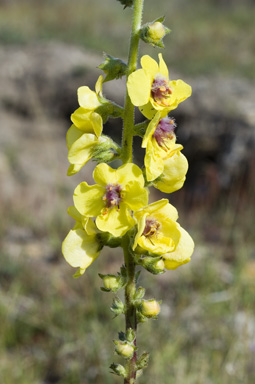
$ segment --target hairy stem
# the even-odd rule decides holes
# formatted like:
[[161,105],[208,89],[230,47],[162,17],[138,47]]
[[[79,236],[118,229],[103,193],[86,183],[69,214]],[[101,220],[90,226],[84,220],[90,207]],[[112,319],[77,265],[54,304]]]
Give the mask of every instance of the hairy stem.
[[[136,265],[134,261],[131,253],[129,250],[129,238],[127,235],[123,240],[122,246],[124,251],[124,256],[127,273],[128,280],[125,289],[125,296],[126,312],[125,316],[126,322],[126,332],[130,327],[134,331],[135,335],[136,335],[137,325],[136,313],[136,309],[134,305],[134,295],[136,291],[136,278],[135,273]],[[126,379],[124,380],[124,384],[134,384],[136,377],[136,363],[137,355],[135,350],[133,357],[129,360],[127,369],[128,375]],[[134,344],[136,345],[136,336],[135,336]]]
[[[134,107],[131,101],[127,91],[126,90],[125,108],[124,106],[123,123],[122,148],[122,156],[123,164],[130,162],[132,162],[133,139],[134,131]],[[139,35],[142,21],[143,3],[144,0],[134,0],[133,21],[131,35],[129,52],[128,65],[127,77],[134,71],[136,70],[137,64],[138,53],[139,43]]]
[[[125,317],[126,321],[126,331],[130,328],[133,330],[136,336],[137,323],[136,316],[136,309],[134,305],[134,296],[136,289],[135,271],[136,267],[132,254],[129,249],[129,236],[124,236],[122,244],[127,274],[127,283],[125,289],[125,295],[126,313]],[[126,90],[126,96],[123,117],[122,151],[122,160],[124,165],[125,164],[133,161],[133,147],[134,125],[134,107]],[[143,7],[143,0],[134,0],[133,19],[129,51],[128,64],[127,77],[137,68],[137,64],[139,43],[139,35],[141,27]],[[127,366],[127,376],[124,380],[124,384],[134,384],[136,380],[136,362],[137,356],[135,351],[132,359],[129,360]],[[136,346],[136,337],[134,343]]]

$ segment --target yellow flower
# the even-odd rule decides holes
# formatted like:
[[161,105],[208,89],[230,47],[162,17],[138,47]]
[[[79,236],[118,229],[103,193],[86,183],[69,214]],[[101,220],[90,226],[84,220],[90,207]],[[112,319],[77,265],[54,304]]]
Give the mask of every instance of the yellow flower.
[[161,118],[161,113],[157,112],[156,114],[149,124],[145,133],[142,144],[142,148],[146,148],[146,152],[144,161],[146,169],[146,176],[148,181],[152,181],[161,175],[164,169],[164,158],[166,158],[168,154],[172,152],[173,148],[175,147],[176,137],[174,133],[174,130],[176,126],[174,120],[168,117]]
[[180,239],[181,234],[179,225],[176,221],[178,217],[177,210],[169,203],[167,199],[163,199],[153,203],[134,213],[134,215],[137,220],[138,230],[134,240],[133,250],[140,253],[144,252],[144,251],[154,255],[162,255],[175,250]]
[[175,250],[166,254],[162,256],[164,261],[165,267],[165,268],[169,270],[171,269],[175,269],[181,265],[188,263],[194,250],[194,243],[190,235],[181,227],[179,228],[181,235],[180,240]]
[[89,111],[89,112],[84,109],[85,108],[79,107],[71,116],[71,120],[75,126],[77,128],[83,132],[84,133],[89,133],[94,134],[97,138],[101,135],[103,128],[103,123],[102,118],[98,113]]
[[92,219],[84,217],[77,211],[75,207],[69,207],[68,212],[76,221],[76,223],[73,229],[69,231],[68,235],[67,235],[62,244],[62,252],[65,259],[72,267],[79,267],[78,272],[74,275],[77,277],[83,274],[87,268],[97,258],[102,247],[99,242],[97,236],[97,230],[95,225]]
[[102,89],[103,77],[101,74],[98,79],[96,83],[95,90],[96,92],[92,91],[88,86],[83,86],[78,88],[78,100],[80,107],[88,111],[93,111],[97,109],[98,107],[102,106],[102,103],[100,99],[102,98]]
[[181,188],[185,181],[188,168],[188,162],[185,156],[181,153],[182,145],[175,144],[171,151],[168,152],[167,156],[163,160],[163,166],[164,164],[163,172],[157,179],[153,181],[153,186],[163,192],[167,193],[171,193]]
[[135,221],[132,215],[132,211],[136,211],[148,203],[148,193],[144,186],[144,180],[141,169],[134,164],[130,163],[123,165],[116,170],[104,163],[97,165],[94,171],[93,176],[97,184],[91,186],[84,182],[78,185],[74,192],[74,204],[78,211],[83,215],[89,217],[96,217],[96,224],[99,230],[110,233],[116,237],[123,236],[128,230],[134,226]]
[[96,145],[105,140],[104,138],[100,137],[103,128],[103,124],[102,117],[98,113],[94,112],[87,112],[84,108],[80,107],[71,115],[71,119],[74,124],[69,128],[66,135],[68,151],[68,159],[71,165],[70,165],[67,173],[69,176],[77,173],[91,158],[93,149]]
[[163,115],[166,116],[168,112],[175,109],[183,101],[191,95],[191,87],[181,80],[177,80],[169,81],[169,75],[167,67],[162,57],[162,54],[159,54],[159,64],[153,59],[150,56],[146,55],[141,58],[141,63],[142,69],[139,69],[133,72],[128,78],[127,86],[129,95],[131,100],[134,105],[139,107],[144,116],[151,120],[157,111],[162,111]]

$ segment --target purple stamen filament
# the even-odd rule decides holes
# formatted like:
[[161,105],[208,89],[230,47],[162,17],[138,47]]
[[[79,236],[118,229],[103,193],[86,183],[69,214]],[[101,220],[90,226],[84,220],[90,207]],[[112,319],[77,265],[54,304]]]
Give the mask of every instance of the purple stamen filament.
[[103,199],[105,202],[105,206],[106,208],[110,208],[116,206],[119,208],[119,205],[122,200],[122,196],[121,193],[122,189],[120,185],[118,184],[108,184],[106,187],[106,192],[104,196],[103,195]]
[[169,83],[163,76],[159,75],[155,77],[151,87],[151,95],[155,102],[159,104],[168,105],[165,99],[169,98],[171,96],[172,92],[172,91],[169,86]]
[[165,117],[160,120],[153,134],[153,136],[157,142],[160,147],[167,151],[169,149],[166,143],[168,140],[172,140],[175,136],[174,131],[176,125],[174,120],[168,117]]
[[153,235],[158,231],[160,227],[160,223],[155,219],[151,218],[147,218],[146,221],[144,230],[142,234],[143,236],[148,237],[152,236]]

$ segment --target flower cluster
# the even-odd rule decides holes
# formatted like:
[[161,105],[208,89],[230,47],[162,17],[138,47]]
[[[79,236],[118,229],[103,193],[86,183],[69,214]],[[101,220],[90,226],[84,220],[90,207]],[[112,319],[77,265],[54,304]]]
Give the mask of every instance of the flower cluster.
[[[76,174],[91,158],[98,162],[93,173],[95,184],[90,186],[85,180],[77,186],[73,196],[74,206],[69,208],[68,212],[76,221],[74,228],[69,232],[63,243],[62,249],[64,257],[71,266],[80,268],[75,276],[83,274],[88,266],[96,259],[104,245],[112,247],[121,245],[124,237],[129,239],[130,249],[137,263],[143,266],[152,273],[160,273],[167,269],[174,269],[190,260],[194,246],[192,238],[177,222],[178,216],[177,210],[165,199],[148,204],[148,185],[152,185],[160,191],[170,193],[179,189],[183,186],[188,167],[187,159],[181,152],[183,147],[176,143],[176,121],[167,114],[191,95],[191,87],[181,80],[169,80],[168,70],[161,54],[159,54],[159,64],[147,55],[141,58],[141,68],[128,75],[127,86],[128,94],[133,105],[138,107],[147,120],[147,127],[142,139],[142,147],[146,150],[144,162],[145,172],[132,162],[125,163],[116,169],[107,164],[115,159],[121,159],[121,148],[109,137],[102,135],[103,125],[109,116],[122,116],[122,108],[104,98],[102,91],[103,78],[101,75],[96,83],[95,92],[84,86],[78,89],[79,108],[71,115],[72,125],[67,133],[68,159],[70,163],[68,175]],[[109,280],[105,279],[110,289]],[[116,279],[114,289],[117,289]]]

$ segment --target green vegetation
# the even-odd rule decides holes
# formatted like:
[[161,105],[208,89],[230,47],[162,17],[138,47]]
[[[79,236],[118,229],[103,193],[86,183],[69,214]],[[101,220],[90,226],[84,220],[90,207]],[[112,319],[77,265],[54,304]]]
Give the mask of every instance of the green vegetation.
[[[1,328],[0,347],[0,379],[3,384],[51,383],[68,384],[85,384],[90,383],[107,384],[118,383],[119,379],[104,371],[113,361],[113,346],[109,349],[116,327],[120,330],[124,319],[114,317],[109,309],[113,295],[99,291],[101,280],[96,273],[115,273],[123,262],[117,250],[106,249],[84,276],[77,280],[72,278],[73,271],[62,258],[60,245],[71,224],[65,213],[66,201],[71,192],[60,190],[58,206],[50,213],[48,219],[38,223],[37,216],[21,211],[22,202],[15,202],[13,207],[1,208],[1,216],[7,219],[1,224],[0,315]],[[196,242],[196,249],[191,262],[174,271],[169,271],[159,278],[143,272],[140,283],[147,288],[147,299],[150,295],[163,300],[162,310],[158,321],[145,324],[139,331],[139,344],[142,350],[152,350],[151,361],[146,376],[140,378],[141,384],[202,383],[228,384],[250,383],[255,380],[254,359],[255,337],[255,282],[254,236],[251,228],[255,205],[253,193],[246,194],[244,199],[230,193],[215,211],[215,202],[192,208],[184,215],[185,198],[176,205],[179,210],[181,224],[189,230]],[[45,254],[40,250],[45,244],[49,246]]]
[[[45,186],[45,197],[38,193],[44,181],[30,188],[24,174],[19,171],[19,153],[16,147],[4,149],[8,164],[1,169],[6,190],[15,189],[4,201],[0,193],[0,359],[0,383],[5,384],[118,384],[120,379],[105,371],[113,361],[115,330],[122,328],[123,318],[114,318],[109,308],[113,296],[100,291],[101,280],[96,273],[115,273],[123,262],[123,256],[107,248],[81,279],[72,279],[73,269],[67,265],[61,254],[61,243],[70,228],[70,221],[66,214],[72,192],[57,173],[59,169],[54,169],[59,185]],[[142,350],[152,350],[151,362],[145,376],[140,378],[140,384],[249,384],[255,382],[255,253],[254,226],[255,208],[254,163],[246,180],[233,184],[228,193],[204,198],[202,202],[193,200],[186,186],[177,194],[170,195],[170,201],[178,208],[181,223],[191,234],[197,246],[190,263],[159,277],[143,272],[141,283],[151,295],[164,302],[157,322],[150,321],[139,329],[139,345]],[[221,7],[217,1],[172,0],[166,15],[166,23],[173,31],[165,40],[166,49],[164,56],[173,69],[192,75],[217,73],[255,78],[252,62],[254,49],[253,29],[255,12],[254,6],[248,7],[244,1],[235,6]],[[33,44],[58,40],[86,47],[99,53],[103,51],[126,59],[130,18],[129,10],[122,12],[122,6],[114,0],[16,0],[0,2],[0,44]],[[147,0],[144,22],[154,18],[163,0]],[[8,184],[8,175],[16,182],[15,187]],[[149,53],[156,57],[158,50],[150,48]]]
[[[178,0],[172,0],[166,8],[166,0],[147,0],[144,16],[144,22],[151,21],[161,9],[166,9],[166,23],[173,32],[165,39],[166,49],[163,55],[174,70],[192,75],[224,74],[254,78],[255,72],[252,55],[255,49],[254,29],[255,5],[246,1],[224,5],[224,1]],[[131,10],[127,9],[123,12],[121,5],[113,0],[75,0],[71,1],[63,0],[39,0],[35,2],[30,0],[9,1],[0,6],[0,41],[4,44],[22,44],[44,42],[52,39],[83,46],[99,53],[105,51],[114,56],[126,58],[129,35]],[[155,56],[159,50],[146,47],[146,53]],[[141,53],[145,53],[143,42]]]

